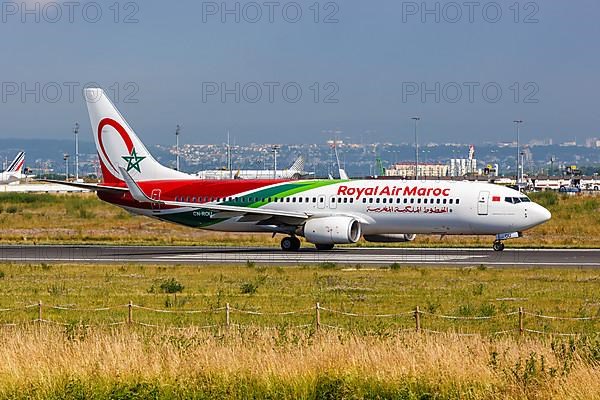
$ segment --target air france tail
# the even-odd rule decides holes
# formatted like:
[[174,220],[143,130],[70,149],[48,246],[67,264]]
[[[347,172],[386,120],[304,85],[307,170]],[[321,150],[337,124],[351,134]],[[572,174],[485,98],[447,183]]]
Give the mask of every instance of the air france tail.
[[25,153],[22,151],[17,154],[17,155],[13,161],[8,167],[5,172],[10,173],[16,174],[20,174],[22,171],[24,165],[25,157]]
[[158,163],[153,157],[101,88],[91,88],[85,90],[85,96],[93,133],[101,165],[104,184],[120,186],[124,183],[119,168],[123,167],[135,181],[147,181],[177,179],[194,179],[190,175],[170,169]]

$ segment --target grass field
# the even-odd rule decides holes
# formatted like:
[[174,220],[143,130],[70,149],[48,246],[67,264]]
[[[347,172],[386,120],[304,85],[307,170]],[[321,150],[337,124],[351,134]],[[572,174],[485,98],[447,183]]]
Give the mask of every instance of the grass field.
[[[57,195],[0,193],[0,243],[36,243],[40,244],[63,243],[164,245],[172,244],[225,246],[230,245],[266,245],[278,247],[280,238],[271,239],[270,235],[215,233],[178,226],[144,217],[132,216],[117,207],[101,202],[92,194]],[[600,247],[600,196],[564,196],[549,192],[531,195],[533,199],[551,210],[553,217],[551,221],[526,233],[524,238],[507,242],[508,247]],[[442,239],[438,236],[419,235],[414,242],[397,244],[401,246],[480,246],[489,247],[493,239],[489,237],[464,236],[460,237],[446,237]],[[379,245],[361,241],[358,245],[363,246]]]
[[[23,321],[23,325],[0,328],[0,398],[21,399],[113,398],[118,399],[162,398],[211,398],[234,399],[260,398],[315,399],[600,399],[600,346],[600,321],[545,320],[526,315],[525,328],[549,332],[582,333],[575,337],[512,333],[492,336],[491,331],[518,328],[516,316],[499,317],[521,306],[533,313],[570,317],[600,317],[600,270],[585,269],[404,268],[344,269],[328,264],[309,267],[264,267],[250,263],[246,266],[54,265],[0,265],[0,309],[8,309],[43,302],[43,319],[66,324],[24,323],[37,317],[37,307],[0,313],[1,323]],[[322,329],[314,329],[314,304],[318,302],[330,309],[354,313],[383,314],[412,310],[416,304],[429,314],[422,315],[422,328],[451,333],[435,334],[414,332],[414,319],[409,315],[396,318],[354,317],[321,311]],[[269,313],[296,310],[308,310],[298,315],[257,315],[232,312],[230,329],[225,328],[225,312],[182,315],[181,311],[221,308],[227,303],[237,310]],[[127,321],[127,307],[121,307],[130,301],[142,306],[175,312],[166,314],[133,308],[133,321],[170,327],[157,329],[136,324],[113,327],[86,326]],[[449,320],[438,317],[444,314],[466,317],[491,316],[491,320]],[[55,306],[81,309],[116,306],[106,311],[66,311]],[[220,326],[203,330],[196,327],[213,324]],[[325,328],[329,324],[343,329]],[[309,327],[293,328],[306,323]]]

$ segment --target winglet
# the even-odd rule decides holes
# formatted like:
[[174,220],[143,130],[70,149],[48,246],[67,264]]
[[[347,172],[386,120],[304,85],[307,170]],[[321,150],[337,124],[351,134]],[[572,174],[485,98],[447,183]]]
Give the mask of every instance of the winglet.
[[130,193],[135,200],[139,202],[146,203],[152,203],[157,202],[146,195],[138,185],[132,178],[125,168],[121,166],[119,166],[120,173],[128,188]]

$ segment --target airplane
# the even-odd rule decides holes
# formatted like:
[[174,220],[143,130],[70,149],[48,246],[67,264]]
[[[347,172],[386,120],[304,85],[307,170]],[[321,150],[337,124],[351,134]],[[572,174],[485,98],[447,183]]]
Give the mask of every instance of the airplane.
[[70,185],[95,190],[100,199],[133,213],[200,229],[234,232],[259,232],[285,235],[281,242],[282,251],[298,251],[301,246],[300,237],[313,244],[317,250],[332,250],[335,245],[357,243],[361,238],[373,242],[404,242],[414,240],[415,234],[468,235],[495,235],[493,250],[503,251],[505,240],[520,237],[524,231],[548,221],[551,217],[550,212],[518,191],[489,183],[421,180],[202,180],[195,176],[167,168],[156,161],[101,88],[85,89],[85,96],[104,180],[98,184],[63,182]]
[[0,173],[0,184],[10,184],[15,183],[21,180],[33,176],[29,175],[26,175],[22,173],[25,160],[25,152],[20,151],[12,162],[5,171]]
[[288,169],[272,171],[274,170],[238,170],[234,172],[226,170],[211,170],[199,171],[196,176],[202,179],[285,179],[298,179],[312,174],[312,173],[304,171],[305,161],[303,156],[299,156]]

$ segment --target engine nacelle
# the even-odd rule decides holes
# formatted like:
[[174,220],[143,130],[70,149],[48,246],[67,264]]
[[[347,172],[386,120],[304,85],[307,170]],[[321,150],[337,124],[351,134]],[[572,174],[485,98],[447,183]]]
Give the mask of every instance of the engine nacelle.
[[345,244],[356,243],[360,239],[362,231],[360,222],[354,218],[350,217],[320,217],[309,219],[305,224],[303,230],[303,235],[308,242],[315,244]]
[[364,239],[369,242],[384,243],[394,243],[414,241],[416,237],[416,234],[376,234],[374,235],[364,235]]

